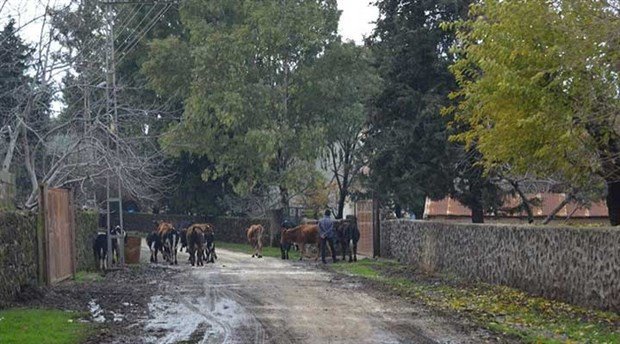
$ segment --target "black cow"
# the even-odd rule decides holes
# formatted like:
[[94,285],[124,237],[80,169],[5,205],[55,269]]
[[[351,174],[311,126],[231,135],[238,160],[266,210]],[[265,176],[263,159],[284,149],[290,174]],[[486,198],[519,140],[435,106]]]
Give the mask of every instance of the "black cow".
[[[280,248],[281,252],[281,259],[286,260],[290,259],[289,258],[289,252],[291,248],[292,247],[296,244],[288,242],[284,242],[281,240]],[[295,227],[295,225],[291,222],[287,220],[285,220],[281,225],[281,231],[280,235],[282,235],[283,231],[287,229],[291,229]]]
[[187,241],[187,230],[192,224],[191,222],[187,221],[181,221],[175,226],[179,231],[180,240],[181,246],[180,250],[182,251],[184,247],[187,253],[188,252]]
[[155,263],[159,262],[158,261],[158,257],[157,256],[158,252],[162,252],[162,256],[163,254],[163,248],[161,239],[157,232],[151,232],[147,237],[147,242],[151,254],[150,258],[150,262]]
[[[107,247],[107,243],[108,237],[107,233],[98,233],[93,242],[93,250],[94,256],[100,270],[107,270],[107,254],[108,252]],[[118,239],[112,239],[112,259],[115,264],[119,258]],[[112,235],[120,236],[122,233],[125,243],[127,239],[125,234],[118,225],[111,230]]]
[[347,217],[346,220],[339,221],[335,223],[336,242],[340,244],[343,260],[344,261],[346,257],[347,249],[349,249],[349,262],[357,261],[357,244],[360,238],[360,234],[355,217]]
[[204,234],[204,260],[208,263],[214,263],[217,258],[217,256],[215,250],[215,244],[214,240],[215,240],[213,231],[206,231]]
[[160,239],[163,247],[164,257],[170,264],[178,264],[177,257],[178,245],[180,241],[180,235],[179,231],[173,228],[171,230],[161,235]]

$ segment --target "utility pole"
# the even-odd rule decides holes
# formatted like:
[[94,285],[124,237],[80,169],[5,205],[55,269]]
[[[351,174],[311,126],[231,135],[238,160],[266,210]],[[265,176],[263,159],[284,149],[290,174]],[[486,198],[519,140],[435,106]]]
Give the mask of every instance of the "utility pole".
[[[120,140],[116,141],[113,148],[112,136],[120,137],[118,115],[116,77],[116,58],[114,36],[114,22],[115,18],[114,5],[133,4],[150,4],[154,5],[163,4],[170,6],[178,2],[178,0],[102,0],[98,2],[103,5],[104,10],[106,14],[106,19],[108,27],[106,49],[106,107],[109,123],[107,138],[107,146],[108,152],[114,150],[118,157],[120,157]],[[121,172],[122,165],[115,166],[117,179],[117,187],[116,197],[112,198],[110,175],[110,170],[106,175],[106,195],[108,251],[107,260],[108,267],[112,267],[112,240],[117,239],[120,267],[124,267],[125,262],[124,257],[124,233]],[[119,225],[121,230],[120,235],[112,235],[111,210],[109,205],[113,202],[117,202],[118,206]],[[157,16],[161,15],[166,10],[162,10]],[[150,29],[147,25],[147,31]]]
[[[111,135],[118,135],[118,114],[116,88],[116,66],[115,55],[114,32],[114,12],[113,7],[114,1],[108,1],[104,3],[108,27],[107,38],[106,71],[106,109],[108,119],[107,148],[109,153],[113,149],[111,139]],[[117,178],[117,190],[115,198],[111,198],[111,179],[110,170],[106,174],[106,193],[107,231],[108,245],[107,263],[108,267],[112,267],[113,259],[113,249],[112,240],[116,240],[119,255],[117,264],[124,268],[124,230],[123,217],[122,198],[121,165],[113,167],[118,169],[116,174]],[[119,226],[121,230],[119,234],[112,234],[111,211],[110,204],[115,201],[118,205]],[[116,156],[120,156],[120,144],[116,141],[115,148]]]

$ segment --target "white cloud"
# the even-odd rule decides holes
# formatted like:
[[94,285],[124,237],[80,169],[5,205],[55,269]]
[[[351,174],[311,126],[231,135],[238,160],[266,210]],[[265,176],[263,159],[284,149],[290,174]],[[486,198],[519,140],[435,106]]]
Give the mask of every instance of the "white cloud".
[[374,21],[376,21],[379,15],[378,8],[370,3],[371,0],[338,0],[338,7],[342,12],[339,27],[339,32],[343,39],[348,39],[353,40],[359,44],[363,44],[363,38],[369,36],[372,32],[375,26]]

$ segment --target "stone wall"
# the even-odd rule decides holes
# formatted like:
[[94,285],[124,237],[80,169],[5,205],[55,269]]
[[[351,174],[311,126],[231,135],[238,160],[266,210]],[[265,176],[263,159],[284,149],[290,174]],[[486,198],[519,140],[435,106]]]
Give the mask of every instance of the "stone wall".
[[0,211],[6,211],[14,209],[15,183],[15,178],[13,174],[8,173],[0,171]]
[[77,264],[77,270],[92,270],[97,268],[94,257],[94,253],[92,247],[93,241],[98,231],[98,213],[90,211],[78,211],[76,214],[75,229]]
[[[215,228],[216,240],[221,241],[235,243],[247,243],[246,230],[251,224],[262,224],[265,228],[265,238],[268,238],[269,221],[266,219],[257,219],[233,217],[222,217],[214,218],[203,216],[195,216],[170,214],[129,213],[124,215],[124,226],[125,230],[146,233],[150,232],[154,229],[153,222],[158,220],[171,221],[174,225],[186,220],[192,223],[212,223]],[[101,218],[98,223],[101,227]],[[102,217],[105,222],[105,216],[99,216]]]
[[[154,229],[153,221],[162,220],[172,222],[174,225],[183,221],[188,221],[192,223],[197,223],[210,222],[210,218],[203,216],[197,216],[173,214],[162,214],[140,213],[123,213],[124,230],[147,233]],[[100,214],[99,219],[99,225],[102,229],[106,227],[106,214]],[[116,225],[118,221],[116,213],[111,216],[112,226]]]
[[382,222],[381,227],[381,256],[396,259],[428,272],[452,273],[467,279],[515,287],[530,293],[575,304],[620,312],[620,230],[612,228],[587,228],[542,227],[507,225],[482,225],[396,220]]
[[10,301],[26,287],[37,285],[37,252],[36,227],[37,219],[35,215],[25,213],[13,212],[0,212],[0,308],[5,304]]

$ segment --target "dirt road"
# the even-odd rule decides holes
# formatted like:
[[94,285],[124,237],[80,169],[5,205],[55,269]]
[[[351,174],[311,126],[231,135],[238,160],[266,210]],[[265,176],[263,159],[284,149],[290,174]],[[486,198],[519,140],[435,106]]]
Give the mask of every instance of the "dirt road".
[[[148,305],[148,316],[140,325],[142,334],[140,340],[152,343],[226,343],[478,343],[487,341],[487,334],[460,326],[409,303],[404,303],[376,291],[370,291],[360,283],[350,278],[325,271],[312,262],[291,262],[271,258],[255,259],[247,255],[219,249],[217,263],[193,268],[185,264],[187,255],[179,255],[178,273],[170,280],[162,282],[156,295],[152,296]],[[144,247],[143,257],[148,260],[148,251]]]

